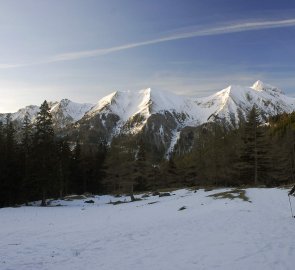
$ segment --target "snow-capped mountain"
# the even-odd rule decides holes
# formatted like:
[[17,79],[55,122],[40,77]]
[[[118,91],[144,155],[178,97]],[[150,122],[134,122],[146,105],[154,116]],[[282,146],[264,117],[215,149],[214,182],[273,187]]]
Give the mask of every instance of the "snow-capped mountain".
[[[28,116],[30,120],[36,119],[35,118],[36,116],[39,111],[39,107],[35,105],[30,105],[20,109],[15,113],[12,113],[11,116],[11,120],[14,121],[22,122],[24,119],[26,114]],[[5,118],[7,114],[4,114],[3,117],[5,116]]]
[[75,122],[81,119],[85,114],[88,111],[93,107],[93,104],[85,103],[76,103],[71,101],[67,99],[63,99],[59,102],[57,102],[51,105],[51,112],[53,117],[53,121],[56,126],[60,128],[63,128],[70,124]]
[[103,138],[110,142],[114,136],[125,134],[144,134],[145,139],[158,148],[169,148],[172,141],[176,143],[179,130],[188,125],[198,126],[201,123],[199,117],[200,113],[200,109],[194,99],[187,97],[176,95],[169,92],[154,90],[149,88],[138,91],[117,91],[103,98],[75,124],[75,128],[72,131],[73,138],[90,143],[94,143],[99,138]]
[[[82,119],[88,120],[99,115],[103,126],[109,114],[115,116],[117,125],[116,128],[126,132],[135,133],[141,130],[152,115],[170,113],[176,118],[178,123],[183,126],[195,126],[209,121],[213,121],[217,118],[224,119],[234,122],[238,121],[239,114],[245,115],[255,104],[265,117],[284,112],[292,112],[295,107],[295,99],[287,96],[278,88],[265,84],[258,80],[252,87],[230,86],[208,97],[200,98],[185,97],[162,91],[156,90],[146,89],[138,91],[117,91],[103,98],[89,111],[85,115]],[[133,120],[137,123],[132,124]]]
[[152,115],[170,113],[176,118],[178,123],[183,126],[196,126],[203,123],[217,119],[225,119],[237,124],[240,113],[244,116],[255,104],[261,112],[265,119],[269,116],[284,112],[292,112],[295,107],[295,99],[291,97],[287,97],[280,89],[263,83],[259,80],[250,87],[230,86],[210,96],[202,98],[196,98],[181,96],[163,91],[147,89],[137,91],[116,91],[98,101],[98,103],[89,110],[82,119],[88,120],[99,115],[103,125],[110,114],[117,119],[116,130],[132,133],[138,132],[144,127],[148,120]]
[[195,108],[194,107],[193,101],[188,98],[181,96],[168,92],[157,90],[152,90],[151,88],[147,88],[137,92],[133,91],[120,91],[115,92],[103,99],[98,102],[97,106],[93,107],[87,114],[98,112],[102,112],[104,110],[108,110],[119,115],[124,122],[131,118],[136,114],[140,114],[148,118],[152,114],[159,113],[165,111],[171,111],[192,113],[191,109]]
[[253,106],[255,104],[265,119],[270,116],[285,112],[291,113],[295,108],[295,99],[291,97],[288,97],[279,89],[270,85],[265,84],[260,81],[256,81],[251,87],[230,86],[220,91],[215,94],[205,98],[197,99],[198,104],[203,111],[208,120],[202,119],[204,123],[209,120],[213,120],[216,118],[226,119],[236,124],[238,121],[239,114],[245,115]]
[[[50,106],[54,124],[56,128],[63,128],[68,125],[77,121],[84,116],[84,114],[92,108],[93,104],[83,103],[76,103],[71,101],[67,99],[63,99],[58,102],[49,102]],[[39,107],[35,105],[31,105],[18,110],[17,112],[11,114],[11,120],[18,124],[22,123],[27,114],[29,118],[33,123],[39,111]],[[7,114],[0,114],[0,121],[4,122]]]
[[269,116],[284,112],[292,112],[295,108],[295,99],[291,97],[287,97],[280,89],[258,81],[250,87],[230,86],[210,96],[202,98],[186,97],[173,94],[168,92],[151,89],[150,88],[138,91],[116,91],[103,98],[75,124],[75,132],[76,138],[92,142],[98,138],[105,137],[109,142],[115,136],[121,134],[143,134],[146,140],[158,148],[163,148],[167,153],[172,151],[182,131],[186,127],[195,127],[201,124],[219,119],[223,120],[232,126],[236,125],[241,117],[245,117],[247,113],[255,104],[260,111],[264,120]]
[[85,115],[83,119],[87,120],[99,115],[103,125],[109,114],[115,115],[118,119],[116,129],[120,131],[131,133],[137,133],[142,129],[152,115],[159,114],[163,114],[169,112],[175,115],[175,117],[180,116],[179,121],[184,123],[185,121],[197,121],[198,124],[198,107],[195,103],[194,100],[186,97],[176,95],[168,92],[156,90],[152,90],[150,88],[137,91],[117,91],[103,98],[89,111]]
[[[244,117],[255,104],[260,111],[264,120],[269,116],[284,112],[292,112],[295,108],[295,98],[289,97],[276,87],[257,81],[251,87],[230,86],[208,97],[198,98],[176,95],[172,93],[148,88],[138,91],[116,91],[101,99],[95,104],[79,104],[66,99],[57,102],[50,102],[55,128],[63,135],[67,134],[70,138],[90,143],[94,143],[102,139],[110,142],[114,136],[122,134],[142,134],[146,140],[157,148],[163,149],[167,152],[172,151],[183,129],[187,127],[196,127],[204,123],[220,119],[232,126],[236,125],[241,117]],[[22,122],[27,113],[33,122],[39,110],[38,106],[28,106],[11,115],[13,120],[18,123]],[[0,120],[5,118],[6,114],[1,114]]]

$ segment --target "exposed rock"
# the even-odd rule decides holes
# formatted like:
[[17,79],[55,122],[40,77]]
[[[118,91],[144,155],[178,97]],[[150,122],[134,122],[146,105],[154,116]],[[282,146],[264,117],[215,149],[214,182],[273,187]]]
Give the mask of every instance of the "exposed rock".
[[161,193],[160,192],[159,197],[161,197],[171,196],[171,194],[167,192],[163,193]]
[[96,203],[92,200],[86,200],[88,201],[84,201],[84,203]]

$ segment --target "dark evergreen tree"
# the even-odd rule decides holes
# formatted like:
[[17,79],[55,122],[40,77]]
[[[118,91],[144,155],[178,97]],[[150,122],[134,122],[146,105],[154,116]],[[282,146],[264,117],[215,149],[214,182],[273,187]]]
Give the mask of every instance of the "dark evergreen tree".
[[138,143],[138,149],[135,158],[133,166],[134,166],[134,172],[133,176],[131,176],[133,179],[134,185],[133,187],[135,191],[143,191],[148,189],[148,175],[150,172],[150,167],[147,161],[146,156],[145,146],[143,141],[141,138]]
[[70,184],[71,182],[70,192],[77,194],[81,194],[83,193],[85,189],[84,185],[85,185],[83,177],[82,166],[82,159],[81,146],[79,142],[76,142],[75,148],[74,148],[73,152],[73,156],[71,161]]
[[272,180],[274,185],[283,184],[294,183],[295,181],[294,175],[295,171],[294,165],[295,163],[295,113],[289,114],[283,113],[285,114],[275,116],[270,119],[271,140],[272,150]]
[[97,150],[94,157],[95,162],[94,163],[94,175],[92,185],[92,192],[97,193],[101,193],[104,191],[103,184],[103,179],[104,179],[106,175],[105,171],[106,167],[105,161],[106,163],[106,158],[108,153],[108,149],[106,141],[102,140],[99,144],[97,148]]
[[162,177],[161,177],[164,181],[164,185],[167,187],[174,187],[181,186],[183,183],[183,178],[182,180],[179,176],[178,169],[174,161],[174,160],[173,156],[170,156],[168,160],[167,160],[161,164],[162,169],[161,171]]
[[40,107],[36,120],[36,131],[34,137],[34,158],[35,176],[38,183],[39,191],[41,193],[41,197],[42,201],[41,205],[44,206],[46,205],[46,199],[48,195],[54,195],[54,191],[56,191],[56,174],[56,159],[57,161],[55,146],[54,137],[54,133],[52,120],[52,116],[50,112],[50,108],[46,100],[45,100]]
[[6,148],[5,155],[6,153],[6,158],[7,160],[11,160],[13,157],[16,145],[15,136],[15,130],[11,119],[11,115],[9,113],[6,117],[5,136]]
[[69,186],[71,170],[71,158],[72,153],[71,152],[70,147],[66,139],[61,139],[57,144],[58,164],[58,177],[59,197],[62,198],[66,194],[68,194],[69,190]]
[[106,154],[106,146],[103,141],[102,143],[92,145],[91,149],[90,147],[85,147],[82,152],[82,170],[83,188],[83,192],[100,193],[102,192],[102,180],[104,176],[104,165]]
[[4,157],[4,167],[2,173],[3,189],[5,194],[3,199],[6,205],[13,205],[19,202],[20,193],[21,179],[20,171],[18,169],[18,153],[17,144],[15,138],[15,131],[14,126],[11,119],[11,115],[9,113],[6,118],[6,121],[4,129],[4,141],[5,145],[3,153]]
[[241,157],[240,170],[241,168],[241,176],[244,182],[250,184],[255,184],[262,183],[266,181],[269,176],[270,158],[269,153],[269,145],[267,145],[267,141],[266,128],[261,125],[260,115],[255,105],[251,110],[247,116],[247,120],[245,124]]
[[32,169],[33,171],[31,159],[32,161],[32,144],[33,134],[31,122],[27,113],[24,118],[22,129],[20,148],[20,160],[21,162],[20,167],[22,174],[22,185],[21,187],[23,196],[22,201],[25,201],[27,204],[29,200],[30,200],[34,199],[37,194],[34,194],[34,190],[36,190],[36,186],[35,188],[33,184],[34,182],[32,176]]
[[22,133],[21,142],[22,148],[27,157],[31,151],[33,134],[31,122],[28,114],[26,114],[24,118],[22,129]]
[[108,156],[106,160],[106,172],[107,176],[104,180],[104,184],[107,190],[113,192],[117,193],[126,192],[133,194],[133,190],[134,182],[133,176],[135,168],[134,167],[134,163],[136,151],[122,143],[123,139],[119,137],[118,138],[114,138],[112,142],[110,147]]

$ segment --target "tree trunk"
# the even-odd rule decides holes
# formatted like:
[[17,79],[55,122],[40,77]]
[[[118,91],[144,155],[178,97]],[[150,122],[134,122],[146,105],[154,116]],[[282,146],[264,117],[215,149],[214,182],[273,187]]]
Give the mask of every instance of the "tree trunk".
[[63,175],[63,171],[62,166],[63,165],[59,164],[59,196],[62,200],[63,196],[63,190],[64,184],[63,177],[64,179]]
[[43,188],[42,195],[41,207],[42,206],[46,206],[47,205],[46,202],[46,192]]
[[257,185],[258,181],[258,161],[257,144],[257,132],[256,130],[257,128],[255,123],[254,132],[254,162],[255,160],[254,167],[254,184]]
[[136,200],[135,199],[133,192],[133,185],[132,183],[131,188],[130,197],[132,202]]

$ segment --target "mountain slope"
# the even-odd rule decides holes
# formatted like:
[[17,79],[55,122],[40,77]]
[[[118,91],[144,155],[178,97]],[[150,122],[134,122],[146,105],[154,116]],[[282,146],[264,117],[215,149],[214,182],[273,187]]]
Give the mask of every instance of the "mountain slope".
[[245,115],[255,104],[265,119],[270,116],[285,112],[289,113],[293,111],[295,107],[295,99],[291,97],[287,97],[282,91],[275,87],[265,84],[260,81],[258,81],[250,87],[230,86],[206,98],[198,99],[198,103],[204,112],[207,117],[208,115],[207,121],[213,120],[217,118],[221,119],[225,119],[233,123],[237,123],[239,118],[239,114]]
[[184,126],[196,126],[209,121],[213,121],[217,119],[224,119],[233,124],[238,122],[239,116],[245,116],[248,111],[252,108],[255,103],[265,120],[269,116],[284,112],[292,112],[295,107],[295,99],[291,97],[287,97],[282,91],[275,87],[265,84],[258,80],[252,87],[230,86],[210,96],[203,98],[196,98],[181,96],[163,91],[147,89],[136,91],[117,91],[101,99],[82,119],[88,120],[99,115],[101,119],[106,119],[109,114],[116,116],[116,132],[136,133],[141,131],[152,115],[160,114],[164,115],[168,113],[174,117],[179,127]]
[[[76,103],[71,101],[67,99],[63,99],[58,102],[49,102],[49,106],[51,107],[51,111],[53,119],[54,125],[57,128],[64,128],[65,126],[75,122],[82,118],[86,112],[90,110],[93,104],[83,103]],[[14,113],[11,113],[11,120],[15,122],[19,126],[21,125],[26,115],[28,115],[29,118],[33,123],[39,111],[39,107],[35,105],[30,105],[23,108]],[[6,117],[9,114],[0,114],[0,121],[4,122]]]
[[245,118],[246,114],[255,104],[262,115],[262,120],[266,120],[269,116],[284,112],[292,112],[295,107],[295,99],[287,96],[277,88],[258,81],[250,87],[230,86],[210,96],[203,98],[195,98],[176,95],[168,92],[151,89],[150,88],[138,91],[117,91],[107,96],[102,99],[76,123],[75,128],[76,139],[87,140],[92,143],[103,137],[103,138],[110,142],[114,136],[125,134],[142,135],[148,143],[165,152],[169,155],[185,127],[195,127],[207,122],[221,120],[228,123],[229,125],[234,126],[238,123],[240,118]]
[[[85,120],[93,118],[97,115],[101,115],[105,119],[109,114],[116,115],[118,118],[117,128],[122,129],[131,133],[135,133],[141,130],[149,117],[154,114],[169,112],[177,114],[184,114],[186,118],[192,120],[197,119],[198,109],[193,100],[167,92],[156,90],[152,90],[150,88],[137,91],[117,91],[101,99],[84,117]],[[133,128],[128,128],[128,125],[134,121],[138,121],[140,117],[140,124]]]
[[81,119],[85,114],[88,111],[93,107],[93,104],[83,103],[76,103],[71,101],[67,99],[62,99],[61,101],[54,104],[51,108],[51,112],[53,117],[53,121],[56,126],[60,128],[64,128],[64,127]]
[[[244,118],[255,104],[261,113],[264,121],[270,116],[284,112],[291,113],[295,108],[295,98],[287,97],[279,88],[258,81],[250,87],[230,86],[208,97],[200,98],[181,96],[168,92],[148,88],[138,91],[116,91],[101,99],[95,104],[79,104],[66,99],[56,102],[50,102],[55,129],[62,135],[68,135],[73,141],[78,140],[85,143],[96,143],[103,139],[110,143],[115,136],[122,135],[141,136],[154,148],[167,156],[173,149],[185,127],[196,127],[207,122],[221,120],[234,128],[241,118]],[[28,106],[11,115],[13,120],[20,126],[27,112],[33,122],[39,110],[37,106]],[[6,114],[1,114],[0,120],[4,121]]]

